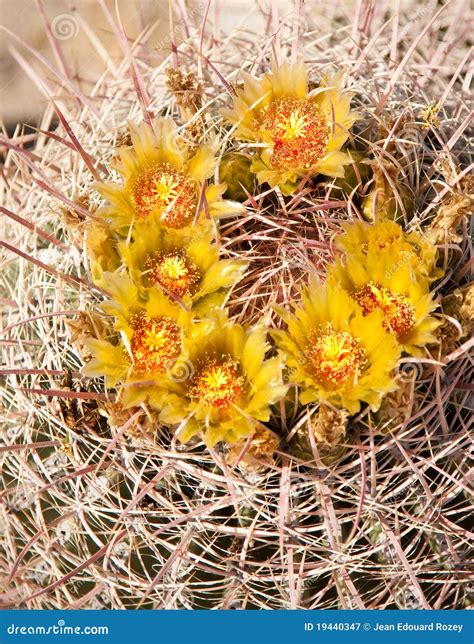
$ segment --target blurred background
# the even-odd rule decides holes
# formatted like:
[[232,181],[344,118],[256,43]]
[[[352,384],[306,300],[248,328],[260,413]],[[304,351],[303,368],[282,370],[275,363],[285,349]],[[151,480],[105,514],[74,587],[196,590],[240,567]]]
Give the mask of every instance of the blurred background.
[[0,0],[0,23],[4,28],[0,40],[0,118],[10,131],[18,122],[36,123],[44,108],[46,99],[22,67],[23,59],[53,84],[54,76],[28,47],[32,48],[56,67],[64,70],[66,75],[80,81],[83,91],[91,90],[106,66],[105,59],[110,57],[110,64],[117,64],[123,57],[119,41],[107,17],[107,10],[114,19],[117,5],[121,21],[130,44],[145,30],[150,31],[148,55],[158,63],[171,52],[170,23],[175,22],[175,41],[183,40],[182,11],[186,11],[198,25],[207,12],[208,24],[212,25],[218,18],[222,32],[227,33],[238,25],[258,31],[271,5],[283,15],[293,13],[294,7],[292,0],[211,0],[209,7],[207,0],[116,0],[80,0],[76,3],[65,0]]

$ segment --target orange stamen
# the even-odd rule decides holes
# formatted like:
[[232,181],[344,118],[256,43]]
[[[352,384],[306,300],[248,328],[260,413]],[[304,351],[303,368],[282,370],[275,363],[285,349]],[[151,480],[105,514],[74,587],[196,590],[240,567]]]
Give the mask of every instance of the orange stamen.
[[170,366],[180,355],[182,347],[182,331],[178,324],[172,319],[168,317],[158,317],[148,318],[142,310],[131,317],[131,323],[133,334],[130,342],[135,372],[139,374],[158,374],[165,373]]
[[312,169],[325,154],[329,135],[329,124],[323,113],[314,101],[308,99],[282,98],[274,101],[264,108],[262,116],[256,126],[270,135],[273,144],[272,165],[282,170],[294,168]]
[[413,328],[415,321],[415,308],[408,298],[389,289],[376,284],[370,281],[366,286],[356,291],[354,296],[364,313],[366,315],[376,309],[382,309],[384,316],[384,326],[389,330],[396,334],[399,341]]
[[190,176],[173,168],[168,164],[154,164],[139,174],[132,187],[132,199],[138,215],[141,219],[146,219],[155,212],[160,214],[162,223],[170,228],[181,228],[191,223],[195,214],[198,200],[198,189],[195,180]]
[[147,258],[146,262],[146,266],[149,271],[148,277],[151,284],[159,284],[164,287],[167,291],[180,298],[191,293],[200,278],[199,272],[195,264],[189,260],[184,253],[177,251],[164,254],[156,254]]

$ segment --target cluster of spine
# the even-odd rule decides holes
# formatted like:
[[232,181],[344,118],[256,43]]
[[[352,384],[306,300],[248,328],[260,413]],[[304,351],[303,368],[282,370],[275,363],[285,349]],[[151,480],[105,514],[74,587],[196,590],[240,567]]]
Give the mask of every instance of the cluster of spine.
[[[473,330],[473,287],[468,285],[467,234],[474,184],[467,171],[466,51],[459,2],[450,2],[442,10],[397,12],[398,40],[383,6],[355,12],[351,29],[345,8],[303,12],[289,22],[286,11],[265,16],[266,32],[224,34],[198,24],[169,57],[172,100],[159,98],[165,78],[146,44],[150,31],[131,45],[131,60],[149,97],[140,95],[143,112],[180,109],[178,137],[162,136],[162,120],[120,135],[116,163],[125,185],[100,187],[110,204],[87,234],[93,279],[108,294],[107,315],[75,311],[89,294],[77,280],[78,257],[64,241],[82,249],[85,217],[97,200],[82,195],[75,211],[69,202],[89,187],[91,161],[102,174],[112,131],[139,108],[127,64],[110,64],[89,96],[79,74],[64,81],[55,101],[71,124],[48,135],[49,107],[36,134],[15,131],[5,149],[6,206],[16,220],[6,229],[11,242],[1,276],[7,295],[5,326],[6,386],[2,386],[0,544],[0,575],[5,581],[5,608],[217,609],[472,608],[467,531],[472,498],[464,485],[469,475],[469,338]],[[156,423],[159,413],[181,437],[188,409],[172,409],[189,383],[189,393],[224,417],[225,402],[247,388],[236,357],[220,365],[219,380],[228,378],[229,388],[212,396],[209,379],[198,377],[201,366],[215,367],[216,355],[196,361],[190,350],[176,358],[176,343],[203,322],[229,325],[224,309],[238,322],[267,320],[275,329],[284,379],[292,385],[248,439],[210,450],[196,440],[179,445]],[[335,99],[338,77],[307,87],[318,104],[306,105],[305,83],[294,73],[235,76],[235,63],[254,71],[266,65],[261,53],[272,49],[279,58],[296,49],[321,65],[314,77],[342,64],[350,80],[362,121],[354,124]],[[354,418],[345,407],[357,400],[370,363],[364,343],[375,328],[393,336],[378,349],[381,361],[397,366],[377,413],[367,413],[368,401]],[[439,344],[426,347],[420,306],[437,277],[435,243],[446,274],[439,287],[443,323],[434,332]],[[101,392],[102,382],[78,377],[78,354],[87,335],[100,341],[89,369],[106,377],[110,392]],[[310,284],[322,318],[309,317],[306,293],[298,297],[297,286],[316,274],[322,281],[329,261],[327,285]],[[224,261],[247,260],[223,287],[210,288]],[[165,396],[158,376],[146,372],[164,369],[174,376]],[[219,118],[214,105],[228,102],[230,129]],[[361,324],[343,325],[341,319],[354,305]],[[227,183],[225,195],[246,205],[224,202],[213,180]],[[227,146],[210,143],[197,145],[213,131]],[[151,206],[157,198],[171,206],[156,214]],[[287,312],[294,302],[304,333]],[[68,229],[58,230],[58,203]],[[336,388],[348,376],[344,401]],[[406,290],[405,272],[419,291]],[[16,263],[9,252],[17,247],[23,257]],[[230,105],[231,81],[239,100]],[[134,149],[145,163],[134,167]],[[275,303],[288,325],[270,307]],[[155,319],[148,335],[147,316]],[[377,308],[385,314],[376,325]],[[179,72],[189,60],[189,74]]]

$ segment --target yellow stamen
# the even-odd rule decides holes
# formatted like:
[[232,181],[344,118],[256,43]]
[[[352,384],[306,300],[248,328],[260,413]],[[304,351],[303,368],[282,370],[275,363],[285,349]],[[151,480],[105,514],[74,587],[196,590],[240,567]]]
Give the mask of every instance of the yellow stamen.
[[151,351],[156,352],[160,351],[166,344],[167,340],[167,333],[165,329],[161,329],[157,330],[155,325],[153,324],[151,328],[147,333],[145,338],[144,343]]
[[305,358],[306,369],[316,382],[328,390],[333,390],[355,380],[366,364],[365,352],[358,339],[354,337],[347,331],[335,331],[332,324],[327,324],[325,328],[316,332],[311,336]]
[[229,357],[222,360],[208,359],[204,363],[193,380],[192,386],[190,392],[191,398],[198,401],[202,401],[214,408],[221,410],[225,410],[242,396],[245,379],[239,372],[239,365]]
[[195,264],[190,261],[189,258],[179,251],[175,251],[167,254],[156,254],[147,258],[146,262],[146,266],[149,271],[149,280],[151,284],[159,284],[175,296],[180,298],[193,292],[196,284],[200,278],[199,272]]
[[308,117],[305,115],[301,115],[296,112],[292,112],[287,119],[277,124],[277,128],[283,131],[282,139],[289,140],[302,137],[304,136],[308,122]]
[[168,205],[174,200],[176,199],[179,193],[178,190],[179,184],[177,180],[172,176],[167,175],[163,175],[158,179],[154,179],[154,191],[160,201],[165,204]]

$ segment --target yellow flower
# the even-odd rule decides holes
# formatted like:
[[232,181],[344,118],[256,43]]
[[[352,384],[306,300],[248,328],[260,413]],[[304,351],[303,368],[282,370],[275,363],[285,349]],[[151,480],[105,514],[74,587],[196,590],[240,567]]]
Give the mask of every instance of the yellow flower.
[[229,152],[222,157],[219,166],[219,178],[226,183],[227,189],[225,194],[236,201],[247,201],[248,194],[253,195],[255,187],[255,176],[251,170],[252,159],[250,155],[245,155],[239,152]]
[[390,251],[372,251],[365,254],[363,258],[355,256],[349,257],[344,261],[339,259],[328,269],[328,282],[340,286],[345,289],[361,308],[365,317],[374,311],[382,312],[384,327],[395,336],[403,351],[416,356],[421,355],[420,347],[436,340],[432,333],[441,323],[429,314],[437,307],[429,291],[427,281],[423,279],[419,280],[413,276],[409,262],[397,264]]
[[363,263],[369,254],[375,257],[386,255],[389,259],[390,266],[387,272],[392,273],[401,267],[407,266],[412,274],[413,279],[432,281],[442,276],[442,270],[436,268],[437,254],[437,247],[433,242],[429,233],[420,233],[415,231],[406,233],[399,224],[387,219],[381,219],[372,224],[361,221],[357,221],[343,225],[344,233],[336,237],[336,245],[349,259],[356,258]]
[[379,408],[383,394],[396,388],[390,373],[396,366],[400,351],[394,336],[383,328],[383,317],[380,311],[373,311],[365,317],[357,304],[344,290],[337,286],[324,286],[313,283],[302,291],[302,304],[291,314],[279,309],[279,313],[287,324],[287,331],[274,331],[273,335],[279,347],[286,355],[286,361],[291,370],[291,380],[300,386],[300,399],[303,404],[319,401],[326,401],[353,414],[359,412],[361,401],[367,402],[374,411]]
[[[222,305],[228,291],[242,276],[247,266],[247,261],[228,259],[219,260],[219,246],[212,243],[213,231],[211,225],[203,225],[180,230],[168,229],[157,227],[150,227],[145,235],[136,235],[134,241],[122,240],[118,242],[118,251],[131,277],[138,288],[139,295],[146,300],[151,289],[156,285],[171,299],[182,303],[188,308],[192,307],[195,313],[202,315],[214,307]],[[106,285],[103,280],[100,285],[106,289]]]
[[145,304],[140,300],[137,289],[129,277],[105,273],[108,283],[109,291],[114,299],[103,302],[102,307],[107,313],[115,316],[115,337],[106,339],[91,338],[86,341],[86,346],[93,355],[93,359],[84,366],[83,373],[89,376],[105,376],[106,387],[111,388],[123,385],[122,402],[125,407],[137,405],[151,396],[155,402],[165,399],[174,388],[176,375],[187,361],[190,342],[200,342],[200,338],[208,332],[212,326],[211,322],[195,322],[191,313],[181,306],[172,302],[156,287],[150,291],[148,300]]
[[116,271],[120,266],[121,261],[117,249],[117,241],[114,236],[113,231],[107,223],[98,222],[94,222],[87,228],[86,239],[87,250],[91,263],[92,276],[95,283],[100,285],[100,279],[103,271]]
[[207,216],[217,218],[243,212],[241,204],[222,200],[222,195],[226,188],[225,184],[207,184],[215,169],[216,161],[212,147],[204,144],[192,152],[178,134],[177,127],[171,118],[159,118],[154,121],[152,130],[145,122],[138,126],[130,124],[132,147],[120,148],[118,161],[113,165],[124,180],[124,184],[104,183],[96,185],[99,191],[112,205],[103,209],[102,214],[125,235],[132,224],[146,222],[176,229],[183,228]]
[[161,421],[170,424],[178,424],[178,436],[183,443],[199,433],[209,447],[220,441],[235,442],[244,436],[253,434],[258,423],[268,421],[270,417],[270,406],[275,403],[285,394],[286,388],[281,381],[281,366],[280,357],[264,359],[269,346],[266,341],[266,329],[262,326],[248,329],[241,325],[232,323],[222,314],[217,317],[213,330],[206,336],[191,342],[188,364],[193,365],[187,378],[182,380],[175,392],[167,397],[164,403],[158,400]]
[[294,65],[285,63],[278,67],[274,65],[272,71],[258,80],[247,74],[243,74],[244,80],[243,88],[238,88],[233,109],[224,111],[224,115],[230,123],[234,124],[236,137],[256,144],[256,155],[252,167],[260,183],[267,182],[273,187],[279,186],[284,194],[291,194],[295,190],[300,179],[305,176],[319,173],[334,177],[344,177],[344,166],[352,159],[340,150],[348,138],[350,129],[357,117],[356,113],[350,110],[350,95],[342,94],[342,74],[327,76],[321,81],[319,88],[310,92],[308,86],[308,75],[303,62],[300,58]]

